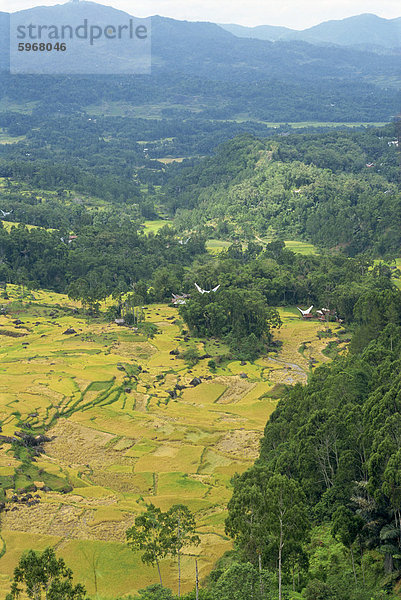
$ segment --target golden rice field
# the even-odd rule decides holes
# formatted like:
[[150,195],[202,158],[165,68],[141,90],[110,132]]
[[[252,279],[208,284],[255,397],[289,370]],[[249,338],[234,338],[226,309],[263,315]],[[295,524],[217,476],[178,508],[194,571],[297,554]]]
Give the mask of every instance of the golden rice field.
[[[36,484],[40,501],[33,506],[11,503],[2,517],[2,538],[5,552],[0,559],[0,596],[7,592],[14,567],[21,553],[28,548],[41,549],[53,545],[92,595],[95,591],[95,575],[98,583],[98,597],[104,599],[134,592],[157,580],[155,569],[142,565],[140,555],[129,550],[124,543],[126,530],[149,501],[165,510],[175,503],[185,503],[195,512],[201,545],[186,550],[183,567],[184,590],[193,588],[194,556],[198,556],[201,577],[206,576],[215,562],[232,545],[224,531],[225,508],[230,496],[230,479],[234,473],[241,472],[251,465],[258,453],[259,441],[282,385],[306,381],[310,366],[329,360],[322,352],[330,340],[316,337],[323,325],[316,321],[302,321],[294,308],[281,310],[284,326],[275,336],[283,344],[280,352],[262,357],[254,363],[241,364],[237,361],[222,361],[214,374],[210,372],[206,358],[191,369],[170,351],[196,345],[202,354],[224,355],[227,349],[216,340],[184,339],[183,327],[176,308],[166,305],[146,306],[146,320],[157,325],[159,331],[152,340],[131,330],[73,313],[75,305],[64,296],[38,290],[21,302],[19,289],[9,286],[10,301],[0,299],[8,314],[0,315],[0,417],[3,435],[13,436],[20,423],[45,424],[51,441],[45,444],[45,452],[27,470],[11,453],[7,443],[0,448],[0,481],[3,485],[13,477],[16,489]],[[162,563],[164,584],[176,589],[176,567],[170,559]],[[173,400],[169,394],[178,383],[183,388]],[[203,382],[195,387],[189,383],[196,376]],[[334,340],[339,326],[331,324]],[[70,327],[75,333],[63,334]]]

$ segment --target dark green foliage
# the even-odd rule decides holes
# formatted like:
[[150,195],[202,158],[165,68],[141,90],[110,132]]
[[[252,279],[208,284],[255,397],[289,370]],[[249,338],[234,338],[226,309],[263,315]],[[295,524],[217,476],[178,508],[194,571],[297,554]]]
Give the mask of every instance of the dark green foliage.
[[256,291],[250,291],[238,289],[232,289],[218,291],[211,294],[200,294],[195,292],[188,303],[180,307],[180,314],[188,326],[197,336],[206,337],[213,336],[225,339],[233,349],[245,359],[254,360],[270,340],[270,327],[279,327],[281,323],[277,310],[269,307],[261,294]]
[[253,597],[256,600],[263,600],[267,597],[271,597],[269,592],[275,592],[275,584],[274,579],[271,575],[264,571],[262,575],[263,589],[260,588],[260,575],[255,567],[248,561],[243,563],[234,563],[225,569],[212,588],[213,592],[213,598],[217,600],[248,600]]
[[162,587],[160,584],[153,584],[142,590],[139,590],[137,598],[139,600],[174,600],[175,597],[170,589]]
[[[171,273],[182,273],[183,267],[190,264],[195,256],[205,252],[204,242],[200,237],[195,245],[180,246],[168,228],[155,235],[146,236],[138,234],[136,226],[128,221],[123,223],[106,226],[87,226],[77,231],[79,237],[70,244],[63,243],[60,239],[62,232],[39,229],[29,230],[23,226],[12,228],[9,234],[0,224],[0,245],[3,255],[3,262],[0,268],[0,277],[4,280],[14,283],[46,288],[61,292],[68,292],[72,298],[81,300],[90,307],[95,308],[101,299],[113,292],[117,294],[129,291],[131,283],[143,288],[143,280],[150,281],[155,273],[155,285],[159,282],[161,265],[168,266]],[[159,287],[153,299],[164,300],[171,298],[171,287]]]
[[[353,352],[317,369],[305,387],[298,385],[287,391],[267,424],[261,446],[260,458],[252,469],[234,480],[234,494],[229,506],[228,530],[236,539],[245,557],[256,562],[257,548],[267,543],[265,519],[276,510],[262,504],[269,495],[263,491],[275,477],[286,478],[301,487],[315,525],[328,524],[333,534],[346,548],[348,571],[334,572],[334,562],[325,573],[326,580],[319,577],[310,581],[304,591],[305,599],[387,597],[379,594],[380,580],[387,573],[390,592],[392,581],[399,577],[401,570],[400,498],[401,476],[400,472],[401,408],[400,402],[401,334],[401,292],[393,290],[378,291],[374,294],[367,290],[354,306],[355,318],[359,324],[354,334]],[[381,569],[373,577],[371,549],[376,549],[383,557]],[[283,565],[302,549],[300,534],[295,534],[294,548],[287,557],[283,553]],[[302,492],[293,492],[294,503],[303,496]],[[303,550],[313,557],[310,549],[304,545]]]
[[392,145],[396,136],[395,127],[368,129],[362,132],[333,132],[317,135],[294,135],[265,142],[249,136],[242,136],[218,147],[215,156],[206,158],[195,166],[181,167],[165,187],[166,201],[172,210],[177,211],[178,222],[184,227],[196,228],[211,221],[216,222],[214,235],[245,239],[255,235],[271,237],[276,232],[284,239],[304,239],[324,248],[338,248],[350,256],[366,251],[381,256],[398,251],[401,242],[399,217],[400,195],[399,188],[400,176],[396,146]]
[[335,600],[337,596],[332,586],[324,582],[317,580],[311,580],[308,584],[305,590],[304,594],[305,600]]
[[179,357],[181,358],[187,363],[188,367],[192,368],[194,366],[199,362],[200,356],[198,349],[196,347],[192,347],[180,354]]

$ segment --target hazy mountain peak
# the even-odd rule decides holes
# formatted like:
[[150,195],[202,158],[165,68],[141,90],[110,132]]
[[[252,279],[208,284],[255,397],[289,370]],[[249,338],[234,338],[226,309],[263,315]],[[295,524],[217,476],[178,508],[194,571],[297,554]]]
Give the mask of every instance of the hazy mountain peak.
[[337,20],[330,20],[300,31],[287,28],[267,25],[250,28],[231,24],[221,26],[238,37],[254,38],[273,41],[281,40],[285,41],[294,40],[304,41],[315,44],[334,44],[344,46],[356,45],[363,46],[380,46],[386,48],[401,48],[401,18],[386,19],[371,13],[365,13]]

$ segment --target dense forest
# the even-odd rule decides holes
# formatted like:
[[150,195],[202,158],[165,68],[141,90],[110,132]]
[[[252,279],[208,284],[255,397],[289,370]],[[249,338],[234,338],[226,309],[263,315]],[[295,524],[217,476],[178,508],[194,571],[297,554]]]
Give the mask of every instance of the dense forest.
[[[260,457],[253,468],[234,480],[234,494],[229,506],[227,529],[237,541],[239,554],[256,567],[260,564],[276,570],[278,557],[282,559],[283,579],[290,586],[293,571],[307,573],[309,561],[314,552],[307,531],[308,527],[324,527],[345,546],[349,564],[341,575],[329,561],[306,585],[304,598],[345,598],[387,597],[384,589],[378,596],[374,595],[373,559],[381,562],[381,570],[375,574],[389,592],[400,574],[399,459],[399,425],[400,419],[399,386],[401,294],[391,290],[377,294],[367,293],[354,307],[356,326],[349,354],[315,371],[306,387],[297,386],[287,392],[267,424],[261,446]],[[275,496],[280,499],[275,522],[267,502]],[[305,519],[304,527],[294,521],[303,514]],[[277,481],[284,494],[277,497]],[[295,511],[293,503],[294,492],[299,506]]]
[[[3,201],[14,209],[10,220],[59,229],[55,214],[74,228],[77,220],[69,217],[69,208],[76,215],[75,195],[93,196],[114,206],[115,214],[129,215],[134,219],[155,218],[160,211],[169,214],[180,230],[196,230],[206,237],[249,240],[264,238],[305,239],[322,248],[340,250],[350,257],[365,251],[376,257],[388,257],[397,252],[400,243],[399,204],[399,172],[395,128],[391,125],[381,128],[311,132],[304,129],[294,133],[287,127],[274,129],[254,124],[256,137],[244,132],[250,124],[222,123],[218,124],[190,121],[181,125],[175,136],[171,137],[177,122],[173,120],[150,121],[145,119],[93,118],[86,115],[54,118],[44,122],[43,117],[4,113],[0,122],[10,135],[27,136],[17,143],[0,145],[0,175],[5,178]],[[168,164],[169,158],[182,152],[181,162]],[[57,195],[44,197],[43,190],[56,191]],[[221,139],[228,136],[234,138],[220,145]],[[212,154],[200,159],[201,153]]]
[[400,177],[394,128],[383,129],[371,129],[361,132],[341,132],[322,134],[291,135],[265,142],[244,135],[219,147],[215,156],[179,169],[171,167],[176,173],[165,186],[166,203],[177,216],[177,222],[185,228],[211,224],[219,234],[252,239],[255,235],[270,236],[276,232],[282,237],[309,240],[322,248],[340,248],[349,256],[368,251],[378,256],[397,251],[400,244],[398,216],[400,203],[399,186]]
[[277,75],[272,79],[244,82],[233,82],[229,78],[218,81],[199,77],[195,66],[187,76],[173,72],[155,74],[151,80],[144,76],[119,78],[99,77],[88,80],[84,78],[68,79],[46,76],[16,76],[0,75],[0,92],[8,101],[34,103],[36,110],[45,115],[61,112],[70,113],[92,105],[101,107],[110,103],[120,103],[143,107],[149,110],[151,106],[158,105],[163,116],[171,118],[234,119],[241,115],[248,115],[251,119],[280,122],[309,121],[346,122],[386,122],[397,113],[399,102],[397,89],[380,87],[362,81],[356,87],[353,81],[327,79],[324,84],[311,74],[311,80],[301,82],[292,72],[292,82]]

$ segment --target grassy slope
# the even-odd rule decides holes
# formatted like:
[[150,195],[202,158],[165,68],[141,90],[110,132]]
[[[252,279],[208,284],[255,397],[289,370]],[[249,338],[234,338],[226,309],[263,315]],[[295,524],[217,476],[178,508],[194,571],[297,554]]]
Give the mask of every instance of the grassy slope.
[[[190,371],[181,360],[169,354],[172,349],[196,344],[201,352],[215,356],[226,351],[222,344],[194,339],[184,342],[175,308],[164,305],[146,307],[147,320],[158,324],[160,333],[148,341],[129,330],[101,322],[89,322],[82,316],[66,312],[57,307],[75,307],[67,298],[53,293],[35,291],[29,301],[16,303],[18,289],[11,287],[10,315],[0,317],[0,330],[26,334],[22,337],[0,336],[0,416],[5,434],[13,435],[19,419],[50,423],[56,412],[64,416],[55,421],[49,433],[55,437],[35,466],[43,470],[42,480],[52,474],[67,478],[75,489],[70,493],[40,492],[41,503],[29,508],[18,504],[18,510],[4,513],[2,534],[8,550],[0,560],[0,595],[7,590],[11,574],[20,553],[28,547],[40,548],[53,543],[93,594],[93,562],[97,564],[99,594],[103,597],[132,592],[156,580],[156,573],[141,564],[139,555],[131,552],[124,545],[125,531],[148,501],[165,509],[177,502],[184,502],[195,512],[202,541],[200,548],[188,550],[184,561],[184,589],[191,589],[193,582],[193,554],[199,554],[201,577],[208,573],[216,559],[231,546],[224,533],[225,506],[230,496],[230,477],[250,466],[258,452],[258,442],[268,417],[274,408],[277,384],[305,381],[311,359],[328,360],[322,353],[329,340],[318,341],[316,333],[323,326],[316,321],[306,322],[299,319],[296,309],[282,311],[284,325],[278,336],[284,344],[279,356],[267,356],[251,364],[241,365],[236,361],[222,364],[211,379],[194,388],[189,385],[193,376],[211,376],[205,359]],[[6,444],[0,451],[0,475],[10,475],[19,464],[8,452]],[[138,363],[144,368],[137,382],[128,380],[121,366]],[[175,587],[175,569],[170,561],[164,561],[162,568],[167,585]],[[171,400],[167,392],[173,389],[178,380],[187,387],[176,400]],[[305,339],[312,344],[301,354],[298,349]],[[62,335],[69,326],[78,332],[72,335]],[[12,322],[18,318],[24,323],[21,327]],[[244,371],[249,379],[238,377]],[[27,417],[36,411],[40,417]]]
[[155,220],[145,221],[144,225],[144,229],[145,233],[149,233],[151,232],[155,234],[162,228],[167,225],[171,224],[171,221],[160,219],[159,220]]
[[[286,247],[293,252],[305,255],[317,254],[317,250],[315,246],[311,244],[306,242],[298,241],[290,240],[292,241],[285,241]],[[213,254],[217,254],[231,246],[232,242],[221,240],[215,239],[211,239],[206,241],[206,247],[209,252]],[[256,243],[260,242],[264,244],[271,240],[256,238]]]

